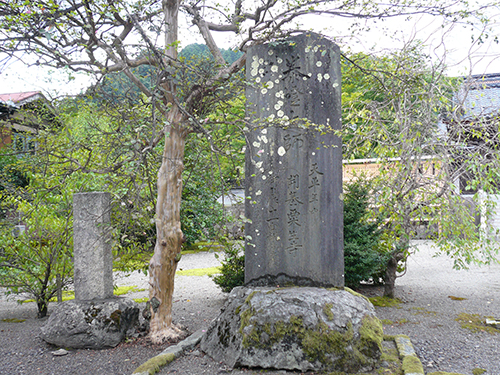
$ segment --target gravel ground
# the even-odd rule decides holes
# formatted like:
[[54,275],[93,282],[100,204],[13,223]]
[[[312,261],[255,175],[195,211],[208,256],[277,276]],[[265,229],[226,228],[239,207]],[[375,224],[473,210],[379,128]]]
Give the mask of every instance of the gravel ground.
[[[418,242],[419,251],[409,260],[407,273],[397,280],[396,294],[404,302],[397,307],[377,307],[378,317],[385,320],[384,329],[387,334],[408,334],[427,371],[452,371],[470,375],[474,368],[484,368],[489,375],[500,375],[500,334],[493,335],[486,332],[474,333],[462,328],[455,318],[462,312],[500,318],[499,308],[500,296],[500,266],[473,268],[468,271],[452,271],[452,262],[444,257],[434,258],[432,246],[427,242]],[[162,351],[165,347],[151,346],[146,339],[139,339],[108,350],[73,350],[66,356],[56,357],[51,354],[56,348],[46,344],[39,338],[39,327],[45,322],[35,319],[36,307],[32,304],[19,305],[0,297],[0,374],[96,374],[100,372],[108,374],[131,374],[139,365]],[[216,317],[226,297],[208,277],[177,276],[174,297],[174,321],[183,325],[191,332],[206,327]],[[160,374],[256,374],[260,372],[244,369],[231,370],[195,349],[160,370]],[[212,253],[184,255],[179,264],[180,269],[215,267],[218,263]],[[127,277],[118,274],[115,281],[119,285],[136,285],[140,288],[147,288],[147,278],[137,272]],[[361,291],[371,296],[379,295],[383,292],[378,287],[366,287]],[[27,318],[24,323],[6,323],[1,321],[7,318]],[[147,297],[147,292],[132,293],[131,298]],[[267,375],[292,374],[285,371],[269,371]],[[451,300],[449,296],[464,298],[464,300]]]
[[[397,280],[397,297],[404,302],[399,307],[377,308],[377,313],[380,319],[387,319],[396,323],[384,325],[385,334],[405,334],[411,337],[414,346],[423,364],[426,371],[444,371],[471,374],[474,368],[481,368],[487,370],[486,374],[500,375],[500,334],[492,334],[484,331],[475,333],[461,327],[460,323],[455,320],[460,313],[477,314],[482,317],[490,316],[500,320],[500,265],[472,267],[468,270],[453,270],[451,260],[443,256],[433,257],[435,251],[430,242],[417,242],[419,251],[408,260],[407,274]],[[451,297],[465,298],[460,300]]]
[[[45,325],[46,319],[36,319],[36,307],[34,303],[19,304],[11,297],[7,299],[0,290],[0,374],[56,375],[85,374],[100,374],[113,375],[130,374],[139,366],[150,358],[162,352],[168,345],[154,346],[145,338],[135,340],[121,344],[115,348],[103,350],[70,350],[66,356],[55,356],[51,353],[59,348],[45,343],[40,337],[40,326]],[[191,276],[176,276],[173,315],[174,322],[182,325],[192,332],[209,325],[210,321],[217,316],[225,297],[208,276],[197,277]],[[217,266],[219,263],[212,253],[185,254],[179,263],[179,269],[201,268]],[[147,290],[148,279],[141,273],[135,272],[129,275],[115,274],[115,285],[134,285]],[[147,291],[127,295],[131,298],[140,298],[147,297]],[[4,319],[27,319],[21,323],[7,323]],[[55,305],[51,303],[49,314]],[[196,374],[188,372],[185,374]]]

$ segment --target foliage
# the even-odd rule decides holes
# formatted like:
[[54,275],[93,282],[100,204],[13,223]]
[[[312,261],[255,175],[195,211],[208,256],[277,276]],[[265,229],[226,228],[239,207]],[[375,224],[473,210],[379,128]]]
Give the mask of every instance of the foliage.
[[14,208],[3,202],[5,194],[14,193],[21,195],[29,183],[28,177],[26,173],[20,165],[19,159],[12,153],[10,148],[6,147],[0,151],[0,219],[5,219]]
[[[384,249],[381,238],[382,232],[379,228],[381,219],[371,219],[370,196],[371,190],[369,181],[361,177],[345,186],[344,197],[344,250],[345,272],[345,282],[348,287],[357,287],[361,281],[373,281],[377,283],[383,279],[389,255]],[[244,284],[244,257],[238,247],[225,247],[225,255],[222,264],[220,275],[214,277],[214,282],[225,292],[230,292],[233,288]]]
[[229,293],[234,288],[238,286],[244,285],[244,270],[245,256],[242,252],[240,244],[236,243],[225,247],[224,253],[224,258],[221,262],[220,274],[213,277],[214,282],[220,287],[223,292]]
[[381,236],[382,232],[379,228],[381,221],[380,219],[371,219],[370,194],[372,193],[369,181],[363,178],[358,178],[344,186],[344,252],[345,284],[350,287],[357,287],[361,281],[371,281],[378,283],[383,279],[389,255],[385,252],[381,242]]
[[216,239],[224,219],[222,205],[216,201],[217,191],[215,193],[207,188],[206,180],[198,180],[190,179],[184,186],[181,208],[181,225],[185,240],[186,246],[190,246],[196,242],[209,239]]
[[25,172],[19,168],[18,158],[13,154],[9,148],[4,149],[0,150],[0,190],[14,190],[17,188],[23,188],[27,186],[29,182],[27,176]]
[[37,182],[38,176],[32,176],[32,182],[28,190],[29,199],[3,194],[3,203],[16,207],[21,217],[20,221],[25,225],[26,229],[24,233],[20,233],[16,238],[13,233],[13,226],[6,222],[1,226],[0,245],[0,286],[8,288],[8,292],[17,294],[26,293],[35,299],[38,309],[38,316],[43,317],[47,314],[48,302],[58,291],[63,289],[71,282],[73,266],[72,255],[72,208],[70,196],[58,187],[48,190],[43,189]]
[[[410,43],[403,50],[392,53],[378,61],[372,57],[362,58],[359,54],[356,62],[370,77],[360,82],[358,95],[363,97],[361,103],[350,105],[348,119],[345,128],[346,158],[358,157],[360,150],[364,156],[377,157],[378,169],[373,177],[374,205],[379,209],[377,214],[385,218],[383,239],[391,255],[385,276],[386,296],[392,296],[398,263],[404,260],[409,253],[410,240],[415,237],[419,224],[441,229],[435,234],[439,247],[454,259],[456,267],[463,267],[472,262],[486,263],[494,261],[497,250],[487,238],[483,240],[475,222],[475,217],[478,213],[479,195],[471,196],[468,204],[456,184],[468,170],[483,171],[469,176],[469,184],[481,186],[487,191],[494,191],[491,182],[500,169],[497,157],[491,157],[499,150],[484,141],[480,147],[473,146],[465,134],[471,134],[471,128],[464,119],[453,94],[459,92],[461,83],[444,75],[444,65],[434,61],[424,53],[422,43]],[[487,127],[473,127],[473,132],[488,138],[493,134],[486,135]],[[351,81],[354,85],[358,78],[354,77]]]

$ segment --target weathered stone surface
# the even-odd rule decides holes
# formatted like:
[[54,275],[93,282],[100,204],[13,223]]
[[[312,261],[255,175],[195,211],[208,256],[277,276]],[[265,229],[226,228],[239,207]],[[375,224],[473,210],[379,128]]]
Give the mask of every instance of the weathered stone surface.
[[333,132],[341,128],[340,99],[341,95],[340,54],[338,46],[329,40],[313,33],[305,33],[289,39],[256,46],[249,49],[246,70],[249,83],[246,90],[247,104],[247,116],[251,118],[254,126],[247,134],[247,144],[245,172],[245,216],[250,220],[245,225],[246,234],[245,261],[245,284],[257,286],[279,284],[278,277],[287,278],[296,285],[333,286],[341,288],[344,284],[342,183],[342,154],[341,139]]
[[117,346],[125,337],[127,331],[135,326],[138,322],[139,308],[137,303],[129,299],[116,297],[104,300],[80,301],[68,301],[58,304],[55,310],[50,316],[47,322],[41,329],[43,339],[47,342],[61,347],[99,349]]
[[111,194],[102,192],[92,192],[88,193],[78,193],[73,195],[74,229],[74,272],[75,300],[107,299],[113,297],[113,284],[110,218],[110,208]]
[[267,287],[256,288],[238,287],[231,292],[220,316],[214,321],[201,342],[201,349],[217,361],[222,361],[231,366],[257,367],[306,371],[368,371],[376,364],[381,354],[381,344],[383,337],[381,322],[375,317],[374,308],[367,299],[344,290],[329,290],[321,288],[301,287],[279,289]]

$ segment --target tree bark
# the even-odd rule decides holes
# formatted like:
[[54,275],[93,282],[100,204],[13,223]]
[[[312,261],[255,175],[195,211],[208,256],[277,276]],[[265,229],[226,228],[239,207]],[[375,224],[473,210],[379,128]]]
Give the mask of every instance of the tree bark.
[[384,287],[384,297],[393,298],[395,297],[394,290],[395,292],[395,285],[398,261],[394,253],[389,259],[385,274]]
[[177,107],[173,107],[167,117],[169,124],[166,133],[162,164],[158,173],[158,192],[156,210],[156,225],[157,235],[154,254],[149,264],[149,281],[150,285],[149,296],[151,308],[150,336],[153,342],[160,343],[167,339],[179,336],[180,330],[172,325],[172,300],[174,288],[174,280],[177,264],[180,259],[180,255],[183,238],[180,221],[180,211],[182,188],[182,178],[185,143],[187,132],[182,125],[183,116]]
[[401,241],[396,245],[396,249],[392,253],[387,265],[384,282],[384,297],[395,298],[395,283],[397,276],[398,263],[405,258],[405,254],[409,246],[408,241]]

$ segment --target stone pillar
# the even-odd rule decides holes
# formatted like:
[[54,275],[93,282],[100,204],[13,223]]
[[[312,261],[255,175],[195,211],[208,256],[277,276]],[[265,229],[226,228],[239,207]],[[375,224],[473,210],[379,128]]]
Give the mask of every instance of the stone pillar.
[[247,115],[255,125],[248,135],[248,145],[246,155],[246,216],[250,221],[246,226],[245,265],[245,283],[253,285],[271,285],[289,283],[300,285],[344,287],[342,176],[342,141],[333,131],[341,129],[341,80],[339,47],[331,41],[313,33],[305,33],[289,39],[251,47],[248,52],[246,72],[249,83],[246,91],[247,103]]
[[74,229],[74,271],[75,299],[79,301],[109,298],[113,296],[113,286],[112,257],[110,237],[110,205],[111,197],[109,193],[97,192],[74,194],[73,199]]

